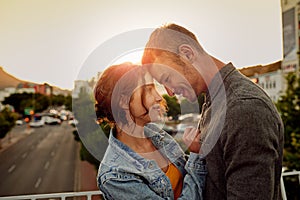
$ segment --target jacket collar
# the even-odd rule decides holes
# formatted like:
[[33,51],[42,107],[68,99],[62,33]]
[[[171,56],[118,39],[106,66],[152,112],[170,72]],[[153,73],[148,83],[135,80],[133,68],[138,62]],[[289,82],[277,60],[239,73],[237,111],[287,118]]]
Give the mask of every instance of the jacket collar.
[[225,89],[224,85],[227,77],[234,71],[236,70],[236,69],[231,62],[229,63],[219,70],[219,71],[214,77],[208,87],[208,91],[206,95],[206,103],[209,104],[211,103],[220,91],[221,90],[226,91],[223,89]]

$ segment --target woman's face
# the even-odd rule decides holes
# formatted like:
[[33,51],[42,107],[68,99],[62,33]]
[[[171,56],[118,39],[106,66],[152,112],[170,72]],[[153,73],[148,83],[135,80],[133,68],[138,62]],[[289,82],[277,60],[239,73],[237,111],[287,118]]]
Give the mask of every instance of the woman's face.
[[146,73],[144,78],[141,83],[139,87],[135,89],[131,97],[129,105],[131,116],[136,124],[141,125],[141,126],[147,124],[145,123],[153,122],[161,120],[162,115],[164,111],[164,107],[162,107],[162,102],[163,98],[162,97],[157,91],[152,78],[150,74]]

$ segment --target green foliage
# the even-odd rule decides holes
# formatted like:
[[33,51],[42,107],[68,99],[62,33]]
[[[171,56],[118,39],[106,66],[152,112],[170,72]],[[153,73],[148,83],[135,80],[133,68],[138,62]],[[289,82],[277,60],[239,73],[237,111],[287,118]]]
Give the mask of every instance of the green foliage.
[[10,109],[6,108],[0,112],[0,139],[4,138],[9,131],[14,127],[16,119],[18,118],[18,115],[15,113],[8,110]]
[[80,156],[82,160],[85,160],[92,164],[97,168],[99,164],[102,159],[107,147],[107,135],[108,131],[107,126],[101,128],[96,122],[96,116],[94,108],[94,102],[93,96],[86,91],[82,89],[79,94],[79,98],[73,100],[73,109],[72,109],[76,119],[79,121],[79,124],[76,126],[78,131],[78,136],[75,136],[75,139],[80,139],[81,145]]
[[64,105],[66,106],[66,109],[72,111],[72,97],[73,96],[69,95],[65,97]]
[[164,94],[163,97],[166,101],[168,109],[167,112],[167,116],[172,116],[174,120],[175,119],[176,119],[179,114],[180,116],[180,106],[178,102],[178,99],[174,96],[172,96],[172,97],[166,94]]
[[280,113],[285,127],[285,131],[284,158],[284,166],[291,170],[295,169],[300,171],[300,126],[299,122],[300,116],[300,79],[293,73],[289,73],[286,78],[287,84],[287,89],[284,95],[282,95],[280,99],[276,105]]
[[198,100],[196,103],[192,103],[185,99],[182,100],[180,104],[179,103],[177,98],[175,97],[177,96],[170,96],[166,94],[164,94],[163,97],[166,101],[168,107],[167,116],[172,116],[174,120],[175,119],[179,116],[177,115],[192,113],[199,112],[200,114],[202,106],[204,102],[204,94],[199,95]]
[[198,98],[197,102],[193,103],[189,102],[187,99],[183,99],[180,105],[181,105],[182,114],[195,113],[199,113],[199,114],[201,113],[201,109],[204,102],[205,97],[204,94],[202,94],[198,96]]
[[[299,122],[300,116],[300,78],[294,73],[289,73],[286,78],[287,84],[287,88],[285,92],[280,99],[276,104],[277,107],[281,115],[285,128],[285,135],[284,139],[285,141],[284,145],[283,166],[287,167],[288,171],[295,170],[300,171],[300,126]],[[284,178],[284,183],[286,189],[287,199],[299,199],[299,189],[300,191],[299,181],[297,176],[288,176]]]
[[60,95],[55,95],[49,96],[41,94],[27,93],[20,93],[22,94],[15,93],[4,99],[3,104],[7,104],[12,105],[15,109],[16,112],[24,114],[24,109],[28,107],[32,107],[33,108],[35,112],[40,112],[46,109],[50,106],[60,106],[65,105],[67,109],[71,110],[72,104],[72,99],[71,95],[66,96]]
[[82,143],[81,142],[80,156],[81,160],[86,161],[87,161],[92,164],[93,164],[96,170],[97,170],[100,164],[100,161],[97,159],[91,154],[90,153]]
[[24,93],[20,94],[14,93],[16,94],[11,94],[10,96],[5,98],[3,102],[3,104],[8,104],[13,106],[16,112],[21,113],[23,112],[25,107],[30,107],[33,103],[32,104],[33,95],[28,93]]

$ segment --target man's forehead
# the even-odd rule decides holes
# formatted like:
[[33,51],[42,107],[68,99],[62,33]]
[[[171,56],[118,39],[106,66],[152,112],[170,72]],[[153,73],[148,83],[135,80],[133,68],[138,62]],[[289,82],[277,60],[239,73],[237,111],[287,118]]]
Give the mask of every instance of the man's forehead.
[[145,84],[149,84],[153,83],[153,77],[149,71],[146,71],[144,77],[144,82]]

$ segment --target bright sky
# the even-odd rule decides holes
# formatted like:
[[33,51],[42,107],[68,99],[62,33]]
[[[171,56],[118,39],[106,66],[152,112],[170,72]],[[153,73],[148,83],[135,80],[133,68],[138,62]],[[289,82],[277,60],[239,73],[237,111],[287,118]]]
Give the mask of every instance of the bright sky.
[[[166,23],[172,22],[184,26],[195,34],[206,51],[225,62],[232,62],[238,68],[262,64],[269,64],[282,59],[282,29],[280,0],[190,0],[186,1],[178,0],[153,0],[149,1],[133,0],[126,1],[120,0],[30,0],[0,0],[0,65],[9,73],[21,79],[41,83],[47,83],[71,90],[74,86],[74,81],[78,78],[84,64],[92,52],[104,43],[121,34],[135,30],[158,27]],[[127,56],[125,60],[136,62],[140,58]],[[107,67],[99,65],[99,72]],[[128,40],[124,43],[130,44],[135,41]],[[118,58],[113,58],[111,62],[118,62]],[[149,35],[144,35],[145,44]],[[118,57],[124,60],[122,52]]]

